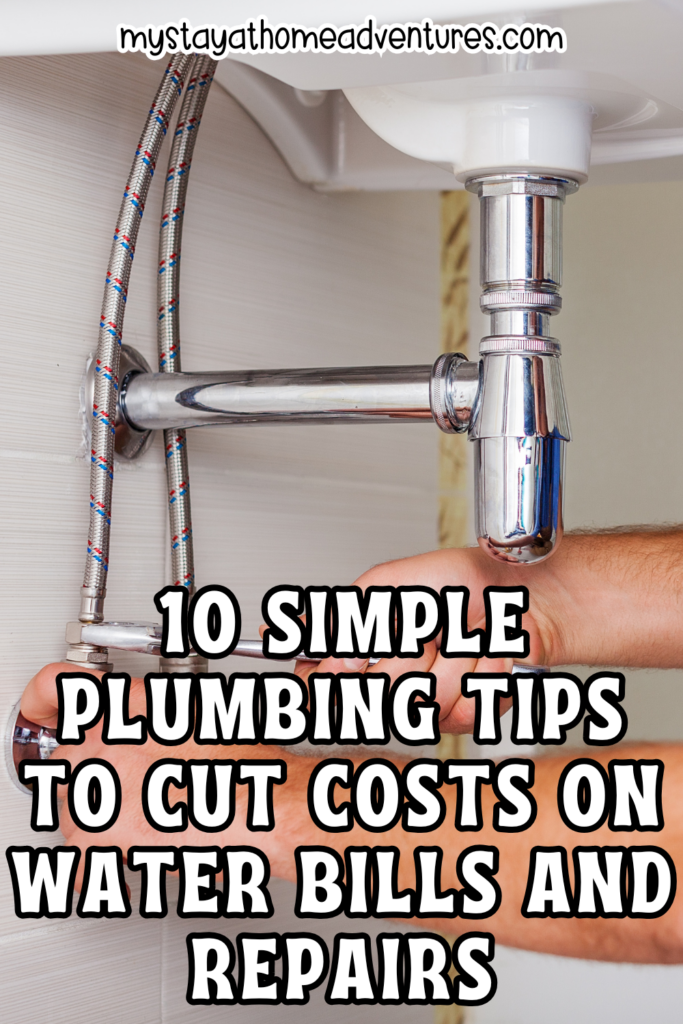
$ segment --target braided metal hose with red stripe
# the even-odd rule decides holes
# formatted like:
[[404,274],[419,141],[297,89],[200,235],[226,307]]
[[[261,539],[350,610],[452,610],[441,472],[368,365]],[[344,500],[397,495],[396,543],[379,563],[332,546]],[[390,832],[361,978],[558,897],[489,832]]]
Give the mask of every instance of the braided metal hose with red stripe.
[[102,622],[108,567],[114,463],[114,429],[122,332],[128,286],[138,232],[159,151],[191,60],[190,55],[178,55],[169,62],[147,118],[129,175],[116,225],[106,278],[96,356],[92,427],[90,486],[90,515],[86,564],[82,591],[80,622]]
[[[217,62],[205,56],[196,58],[188,75],[189,80],[181,106],[170,156],[163,200],[159,244],[158,291],[158,330],[159,368],[161,372],[172,373],[181,371],[179,306],[180,271],[182,236],[186,198],[193,153],[205,104]],[[174,585],[186,586],[191,595],[195,589],[195,577],[187,442],[185,429],[166,429],[164,435],[171,545],[171,580]]]

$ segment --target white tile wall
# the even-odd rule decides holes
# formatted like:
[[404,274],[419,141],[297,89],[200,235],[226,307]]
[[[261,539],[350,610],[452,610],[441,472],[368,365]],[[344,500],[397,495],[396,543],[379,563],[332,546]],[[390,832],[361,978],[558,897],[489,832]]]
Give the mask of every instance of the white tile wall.
[[[39,665],[62,656],[64,622],[76,616],[86,540],[88,468],[80,453],[78,390],[86,355],[95,343],[103,281],[116,213],[144,114],[162,68],[142,58],[100,55],[0,61],[0,117],[2,140],[0,344],[2,348],[3,622],[0,700],[4,718]],[[431,362],[438,350],[438,198],[435,194],[318,195],[295,182],[257,127],[226,93],[214,87],[196,153],[185,231],[182,315],[185,369]],[[244,608],[245,632],[257,629],[261,595],[275,583],[346,583],[376,561],[429,549],[436,545],[436,435],[428,425],[394,427],[242,429],[196,433],[190,438],[198,580],[233,587]],[[193,922],[43,922],[16,920],[3,856],[0,880],[0,1019],[11,1024],[98,1022],[124,1024],[205,1020],[207,1011],[185,1005],[185,936]],[[138,464],[117,472],[108,616],[154,618],[152,595],[166,582],[165,480],[159,444]],[[124,336],[154,362],[156,244],[162,173],[158,174],[141,229]],[[28,803],[2,775],[0,793],[3,844],[45,839],[30,832]],[[291,888],[277,886],[278,927],[293,926]],[[274,1021],[281,1011],[258,1008],[230,1012],[239,1021]],[[380,1020],[382,1010],[325,1011],[334,1020]],[[405,1020],[431,1019],[431,1010],[390,1011]],[[144,659],[121,659],[120,666],[144,672]]]

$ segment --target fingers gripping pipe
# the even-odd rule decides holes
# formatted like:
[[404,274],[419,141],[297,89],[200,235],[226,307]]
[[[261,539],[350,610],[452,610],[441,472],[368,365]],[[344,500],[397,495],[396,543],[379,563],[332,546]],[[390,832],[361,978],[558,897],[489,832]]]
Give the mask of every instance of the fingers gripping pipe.
[[[159,372],[170,374],[181,371],[179,305],[182,234],[187,190],[194,149],[206,100],[213,78],[216,62],[206,57],[197,57],[192,67],[179,115],[169,161],[163,200],[159,241],[158,296],[158,326]],[[164,430],[164,442],[171,544],[171,580],[173,584],[187,587],[191,595],[195,589],[195,574],[186,430],[175,426]]]
[[[20,765],[23,760],[47,760],[59,747],[56,736],[56,730],[30,722],[23,716],[19,701],[10,713],[5,735],[5,755],[6,767],[11,780],[22,793],[32,792],[32,782],[22,782],[20,778]],[[98,642],[108,644],[112,649],[134,650],[146,653],[158,653],[162,630],[160,626],[149,624],[130,624],[104,623],[83,628],[93,631]],[[242,640],[233,652],[236,656],[263,659],[262,641]],[[512,665],[512,674],[537,675],[547,671],[542,667],[521,663]],[[381,659],[371,658],[368,665],[373,666]],[[130,642],[126,641],[125,628],[131,632]],[[151,639],[156,639],[156,646],[147,642]]]
[[[172,59],[167,67],[145,123],[125,189],[114,234],[105,285],[96,358],[92,424],[90,491],[90,514],[87,553],[81,603],[80,619],[83,623],[102,621],[108,566],[114,460],[114,426],[118,386],[120,351],[128,285],[138,232],[157,158],[173,108],[182,88],[190,56],[180,55]],[[92,655],[98,653],[75,647],[69,653],[70,660],[92,663]]]

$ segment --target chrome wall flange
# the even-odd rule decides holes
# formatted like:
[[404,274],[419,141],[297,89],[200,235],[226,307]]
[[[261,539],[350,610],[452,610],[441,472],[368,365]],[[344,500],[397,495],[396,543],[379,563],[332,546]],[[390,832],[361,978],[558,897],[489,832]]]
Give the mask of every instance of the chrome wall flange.
[[[153,439],[153,430],[137,430],[126,418],[123,411],[126,391],[131,379],[139,373],[152,373],[151,367],[142,355],[131,346],[122,343],[121,348],[119,375],[120,383],[117,403],[115,425],[115,456],[117,460],[128,462],[135,460],[147,450]],[[98,372],[103,372],[98,368],[95,356],[90,355],[86,364],[81,405],[84,431],[89,450],[91,438],[95,380]]]
[[5,761],[7,770],[13,784],[23,793],[31,794],[32,789],[19,780],[19,766],[23,760],[47,760],[58,746],[54,730],[31,723],[21,714],[21,701],[12,708],[5,733]]

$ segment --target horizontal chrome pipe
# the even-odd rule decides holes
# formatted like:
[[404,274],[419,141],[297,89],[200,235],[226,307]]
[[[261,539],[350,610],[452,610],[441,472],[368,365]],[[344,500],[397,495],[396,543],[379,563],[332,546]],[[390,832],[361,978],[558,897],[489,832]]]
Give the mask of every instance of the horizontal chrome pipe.
[[164,374],[139,373],[130,375],[122,390],[122,410],[128,423],[138,431],[210,425],[325,422],[330,423],[355,422],[359,423],[428,420],[433,419],[430,398],[431,366],[412,366],[267,370]]
[[[145,451],[155,430],[221,425],[335,423],[381,423],[434,421],[444,432],[465,432],[469,429],[479,389],[479,366],[457,352],[441,355],[433,365],[265,370],[192,373],[153,373],[139,352],[127,345],[121,345],[121,384],[115,422],[115,448],[118,458],[132,461]],[[82,407],[89,408],[96,370],[92,358],[86,367]],[[86,416],[84,427],[88,432],[91,420]]]
[[[159,656],[161,652],[163,629],[161,623],[143,622],[121,622],[114,621],[92,624],[83,624],[79,622],[71,622],[67,624],[66,635],[67,641],[72,643],[83,642],[99,645],[108,649],[127,651]],[[239,639],[231,655],[255,659],[269,660],[264,653],[262,640]],[[529,671],[533,672],[542,670],[516,663],[513,667],[514,672]],[[309,658],[301,655],[292,660],[299,662],[319,663],[320,658]],[[384,658],[372,657],[367,660],[372,667]]]

